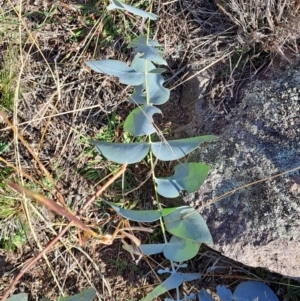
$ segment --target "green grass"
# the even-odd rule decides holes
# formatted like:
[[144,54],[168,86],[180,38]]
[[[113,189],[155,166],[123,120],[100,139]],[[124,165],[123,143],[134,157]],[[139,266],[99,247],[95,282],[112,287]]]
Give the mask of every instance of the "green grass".
[[124,261],[120,259],[114,260],[116,259],[109,259],[108,262],[109,263],[114,267],[117,269],[117,273],[118,275],[122,275],[125,271],[126,269],[134,271],[136,273],[141,275],[142,273],[142,271],[134,264],[129,263]]
[[[96,44],[100,47],[107,47],[111,43],[116,40],[121,38],[125,42],[123,47],[126,51],[127,46],[136,36],[137,29],[135,22],[135,18],[124,18],[124,13],[120,11],[115,10],[112,14],[107,12],[106,8],[109,2],[110,1],[101,1],[91,0],[84,4],[79,5],[81,12],[81,19],[85,26],[78,27],[74,29],[70,30],[72,32],[69,38],[72,40],[77,42],[81,40],[87,35],[89,31],[95,24],[95,22],[101,19],[101,25],[97,32],[97,36],[95,40]],[[148,2],[140,1],[139,3],[135,3],[135,7],[142,9],[146,8],[148,6]],[[71,16],[69,21],[74,20]],[[129,3],[129,1],[124,1],[125,3]]]
[[[14,103],[14,99],[16,82],[18,76],[19,64],[18,56],[19,58],[18,39],[18,17],[10,12],[6,13],[0,7],[0,45],[2,46],[0,49],[0,110],[12,110]],[[1,152],[1,145],[0,150]]]
[[[0,248],[11,251],[15,251],[17,249],[21,248],[23,244],[26,240],[26,230],[22,222],[22,209],[19,201],[9,197],[1,196],[0,199]],[[1,193],[6,191],[1,189]]]
[[0,63],[0,109],[12,110],[14,103],[15,88],[16,84],[17,74],[17,60],[16,62],[17,52],[14,46],[9,46],[5,52],[3,61],[2,66]]

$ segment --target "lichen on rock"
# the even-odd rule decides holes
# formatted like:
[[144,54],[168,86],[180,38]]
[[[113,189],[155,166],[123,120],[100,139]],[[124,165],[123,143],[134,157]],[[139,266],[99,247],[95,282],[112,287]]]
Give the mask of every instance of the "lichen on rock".
[[[228,124],[219,136],[219,140],[197,150],[189,159],[190,161],[203,162],[211,166],[211,171],[205,184],[195,193],[187,196],[185,200],[189,202],[201,212],[206,219],[214,240],[214,248],[226,256],[251,266],[259,266],[292,278],[300,277],[300,174],[299,170],[274,178],[267,178],[300,166],[300,66],[299,62],[262,80],[257,80],[248,85],[244,92],[243,98],[237,107],[227,117]],[[207,202],[232,190],[242,186],[262,179],[266,180],[241,189],[211,205],[205,206]]]

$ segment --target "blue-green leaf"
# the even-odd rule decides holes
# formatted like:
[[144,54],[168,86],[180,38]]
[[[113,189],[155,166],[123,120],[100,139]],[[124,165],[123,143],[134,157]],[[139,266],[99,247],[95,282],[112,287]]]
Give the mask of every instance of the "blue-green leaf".
[[251,281],[247,281],[238,285],[233,295],[233,300],[236,301],[257,301],[255,300],[262,301],[279,301],[277,297],[271,289],[265,284],[261,282]]
[[150,135],[156,132],[156,130],[153,124],[153,120],[152,116],[156,113],[157,113],[161,114],[161,110],[154,106],[150,106],[144,105],[133,110],[128,116],[124,124],[124,129],[134,136],[137,136]]
[[21,293],[14,295],[10,297],[7,299],[5,300],[10,301],[27,301],[28,299],[28,295],[25,293]]
[[161,73],[166,71],[166,69],[164,68],[156,68],[154,69],[149,71],[149,73],[161,74]]
[[209,166],[203,164],[197,163],[183,163],[185,164],[180,164],[175,167],[175,172],[173,176],[166,178],[156,178],[155,181],[157,185],[157,192],[161,195],[165,197],[172,198],[179,196],[179,192],[182,190],[185,190],[190,193],[195,192],[204,182],[207,176],[209,170]]
[[221,301],[231,301],[233,300],[233,296],[231,290],[226,288],[225,286],[219,285],[217,287],[217,293],[220,298]]
[[144,81],[145,76],[144,72],[138,72],[131,67],[128,66],[123,62],[115,60],[101,60],[97,61],[89,61],[85,63],[93,70],[97,72],[104,73],[106,74],[115,76],[119,78],[121,83],[129,85],[133,85],[136,86],[141,85]]
[[[161,105],[167,102],[169,98],[170,94],[170,90],[164,87],[163,86],[164,80],[162,76],[159,74],[148,73],[147,75],[149,91],[148,94],[148,103],[150,104],[157,105]],[[147,102],[146,92],[144,92],[145,87],[142,85],[137,87],[136,87],[133,93],[128,100],[130,103],[137,104],[146,104]]]
[[60,301],[90,301],[94,298],[96,294],[96,290],[92,288],[88,288],[80,293],[73,296],[67,297],[61,297],[57,300]]
[[163,217],[164,221],[167,231],[174,235],[185,239],[189,239],[199,243],[203,243],[210,244],[212,243],[212,238],[209,230],[204,219],[195,209],[185,206],[178,208],[167,215]]
[[139,247],[143,254],[147,256],[154,254],[162,253],[165,246],[165,244],[141,244]]
[[205,136],[200,136],[191,138],[176,140],[158,142],[152,143],[151,147],[153,153],[159,160],[166,161],[170,161],[179,159],[187,155],[198,147],[200,143],[207,142],[217,138],[216,136],[210,135]]
[[191,281],[199,279],[201,276],[201,274],[199,273],[181,273],[182,277],[183,275],[184,281]]
[[173,207],[169,208],[165,208],[161,210],[162,216],[165,216],[169,214],[178,208],[179,207]]
[[178,273],[175,273],[173,274],[153,290],[143,299],[141,300],[146,301],[150,301],[154,299],[160,295],[170,290],[180,286],[182,284],[183,280],[183,279],[182,275]]
[[165,246],[163,252],[164,252],[164,256],[171,261],[181,262],[184,261],[188,260],[194,257],[198,252],[200,247],[200,243],[197,243],[191,240],[186,240],[182,238],[180,238],[176,236],[172,236],[170,240]]
[[107,202],[118,214],[127,219],[138,222],[152,222],[158,220],[161,216],[161,212],[157,210],[129,210],[121,208],[110,202]]
[[210,294],[204,290],[200,290],[199,295],[198,293],[198,297],[199,301],[214,301],[214,300]]
[[160,46],[157,42],[151,39],[147,40],[147,36],[145,34],[134,39],[129,45],[129,47],[135,48],[134,49],[133,53],[142,53],[141,59],[142,58],[146,60],[149,60],[160,65],[167,65],[167,64],[166,60],[162,58],[159,54],[158,49],[155,48]]
[[106,8],[109,10],[118,9],[123,10],[127,10],[127,11],[132,13],[135,15],[140,16],[146,18],[148,18],[152,20],[156,20],[158,16],[152,13],[149,13],[140,9],[134,7],[123,3],[116,0],[110,0],[111,4]]
[[[135,104],[149,104],[160,105],[168,101],[170,93],[169,89],[163,87],[164,78],[161,75],[156,73],[151,73],[157,70],[155,66],[151,61],[142,59],[140,58],[141,54],[137,54],[132,62],[131,67],[138,72],[142,73],[146,73],[145,76],[144,82],[141,86],[136,86],[134,91],[128,101]],[[145,89],[148,89],[148,96],[146,93]]]
[[95,145],[96,150],[108,159],[114,162],[122,164],[130,164],[140,162],[147,154],[149,150],[149,143],[114,143],[98,141],[91,141],[91,143]]

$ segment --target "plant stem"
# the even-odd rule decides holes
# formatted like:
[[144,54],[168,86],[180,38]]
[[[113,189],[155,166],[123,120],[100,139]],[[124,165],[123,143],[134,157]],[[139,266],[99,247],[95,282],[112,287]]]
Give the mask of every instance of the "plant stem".
[[[151,170],[153,185],[154,185],[155,197],[158,209],[161,210],[162,210],[162,207],[160,203],[157,191],[157,188],[155,184],[155,172],[154,168],[153,155],[151,149],[150,150],[149,154],[150,158]],[[167,243],[167,239],[165,231],[164,223],[163,222],[162,217],[160,217],[160,224],[162,231],[165,243]],[[149,142],[150,145],[151,143],[151,135],[148,136]],[[172,268],[173,270],[173,266],[172,264]]]

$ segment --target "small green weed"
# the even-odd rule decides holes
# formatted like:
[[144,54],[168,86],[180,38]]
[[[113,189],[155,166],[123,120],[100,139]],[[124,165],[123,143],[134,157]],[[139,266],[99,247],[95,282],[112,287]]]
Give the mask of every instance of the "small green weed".
[[17,55],[17,51],[14,46],[9,46],[4,55],[2,66],[0,63],[0,108],[10,110],[13,108],[14,102],[15,86],[17,74],[17,64],[16,59]]
[[21,248],[22,244],[26,241],[26,232],[23,224],[22,223],[20,218],[22,210],[18,201],[12,198],[8,197],[0,197],[0,248],[7,250],[14,251],[19,248]]
[[136,265],[129,263],[126,262],[120,259],[114,260],[116,259],[109,259],[108,261],[111,265],[117,269],[117,273],[118,275],[122,275],[125,271],[126,269],[136,272],[134,273],[142,274],[142,272]]
[[5,152],[9,149],[9,143],[5,141],[0,141],[0,155]]

